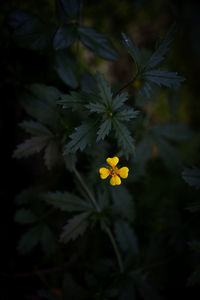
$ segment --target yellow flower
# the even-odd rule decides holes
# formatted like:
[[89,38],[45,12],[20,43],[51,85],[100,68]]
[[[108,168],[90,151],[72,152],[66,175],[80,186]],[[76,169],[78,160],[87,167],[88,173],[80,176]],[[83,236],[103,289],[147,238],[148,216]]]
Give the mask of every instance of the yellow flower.
[[101,179],[105,179],[110,175],[111,175],[110,184],[114,186],[115,185],[120,185],[121,183],[121,178],[127,178],[128,176],[129,169],[127,167],[123,167],[119,169],[116,167],[119,161],[119,158],[115,156],[116,157],[111,158],[107,158],[106,161],[109,166],[109,168],[105,168],[105,167],[99,169],[99,171]]

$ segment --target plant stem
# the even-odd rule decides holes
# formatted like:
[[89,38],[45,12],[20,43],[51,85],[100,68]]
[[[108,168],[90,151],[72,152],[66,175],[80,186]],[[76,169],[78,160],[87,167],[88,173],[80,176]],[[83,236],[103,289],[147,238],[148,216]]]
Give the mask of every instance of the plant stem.
[[138,72],[132,79],[121,88],[114,94],[114,97],[118,95],[121,91],[133,83],[136,79],[138,75]]
[[119,252],[118,248],[113,235],[110,229],[111,228],[106,227],[105,230],[109,237],[111,242],[116,255],[120,270],[121,273],[122,271],[123,273],[124,269],[120,253]]
[[[90,199],[95,208],[97,212],[100,212],[101,210],[98,205],[98,204],[90,191],[84,181],[80,174],[76,169],[77,168],[73,168],[73,170],[77,178]],[[116,255],[117,261],[119,266],[120,272],[123,272],[124,270],[122,261],[121,256],[116,243],[113,235],[109,227],[107,227],[106,226],[105,231],[108,235],[112,244],[114,251]]]
[[76,176],[83,188],[85,190],[89,197],[91,201],[95,208],[96,208],[97,212],[100,212],[100,209],[95,199],[85,183],[80,174],[76,169],[77,168],[73,168],[73,170]]

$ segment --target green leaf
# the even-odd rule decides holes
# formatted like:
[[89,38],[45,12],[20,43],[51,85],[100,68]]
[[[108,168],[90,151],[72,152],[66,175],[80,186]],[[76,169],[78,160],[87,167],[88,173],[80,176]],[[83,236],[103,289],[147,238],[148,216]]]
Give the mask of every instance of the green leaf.
[[87,228],[89,224],[87,220],[88,217],[90,213],[89,212],[85,212],[75,216],[69,220],[67,224],[63,227],[63,231],[61,235],[60,236],[60,240],[65,243],[69,242],[70,240],[74,240],[79,236],[83,234]]
[[[60,11],[61,9],[64,13],[66,23],[67,22],[72,19],[76,17],[77,17],[78,11],[78,0],[57,0]],[[62,20],[60,21],[63,21],[63,17]]]
[[55,236],[50,228],[45,223],[44,225],[41,232],[41,236],[40,240],[43,251],[48,255],[50,255],[54,253],[56,251],[57,243]]
[[99,90],[100,98],[101,96],[101,101],[105,104],[107,108],[109,108],[111,107],[112,99],[112,95],[111,88],[107,81],[105,79],[104,75],[98,72],[97,71],[96,77],[97,85]]
[[13,158],[17,158],[18,159],[23,157],[27,157],[33,154],[40,152],[47,144],[50,138],[48,137],[50,136],[38,136],[34,137],[30,138],[32,139],[27,140],[23,143],[17,146],[17,148],[14,152],[13,154]]
[[151,156],[152,150],[152,139],[148,136],[146,136],[140,141],[136,147],[134,159],[133,157],[133,163],[134,169],[133,167],[134,173],[134,179],[136,180],[140,178],[140,176],[144,175],[145,173],[145,171],[146,165]]
[[159,150],[164,163],[168,169],[169,169],[173,172],[178,173],[181,171],[182,167],[182,161],[179,154],[178,153],[174,146],[171,145],[166,141],[162,138],[156,137],[155,135],[155,140]]
[[163,61],[165,55],[168,51],[169,49],[169,45],[170,45],[172,41],[176,30],[176,26],[174,24],[168,33],[167,33],[166,37],[160,40],[155,51],[151,57],[145,70],[148,70],[153,68],[158,65],[161,61]]
[[169,139],[173,141],[184,141],[192,137],[192,133],[188,126],[186,124],[182,123],[164,123],[166,124],[162,124],[157,127],[153,128],[154,133],[158,135]]
[[58,28],[54,37],[53,44],[54,49],[57,51],[57,50],[61,50],[67,48],[73,44],[76,38],[77,30],[76,26],[72,24],[67,24],[69,25],[64,25]]
[[116,238],[122,251],[123,252],[132,256],[133,257],[137,256],[138,254],[138,244],[137,239],[134,233],[134,231],[127,222],[123,221],[119,221],[115,223],[115,227],[114,227]]
[[104,105],[100,103],[88,103],[90,104],[86,105],[86,109],[87,107],[90,111],[91,112],[104,113],[106,110],[105,105]]
[[105,59],[112,60],[116,60],[118,59],[118,55],[110,40],[107,37],[107,36],[101,33],[94,29],[88,27],[80,26],[79,25],[78,30],[80,37],[81,42],[87,47],[101,57]]
[[134,203],[132,197],[128,191],[124,186],[119,186],[121,187],[116,187],[115,189],[111,189],[111,191],[113,202],[113,209],[115,213],[131,222],[132,221],[134,220],[135,212]]
[[200,265],[198,265],[193,272],[189,277],[187,282],[187,286],[193,286],[200,283]]
[[115,111],[119,109],[128,99],[128,93],[122,93],[120,94],[119,94],[113,99],[112,104],[112,109]]
[[129,120],[137,117],[139,113],[139,111],[135,111],[135,110],[129,107],[128,107],[124,109],[122,109],[118,112],[115,114],[115,118],[121,121],[121,120],[124,121],[129,121]]
[[114,118],[113,119],[113,126],[115,130],[116,136],[119,144],[122,148],[126,157],[127,157],[129,153],[133,153],[134,151],[134,141],[129,132],[128,128],[119,121]]
[[132,40],[124,33],[122,33],[123,40],[123,44],[126,49],[130,54],[134,60],[136,64],[139,71],[140,71],[140,70],[142,66],[142,59],[141,54],[139,50]]
[[55,166],[59,165],[61,161],[62,157],[62,155],[59,149],[59,141],[55,139],[51,139],[48,143],[45,149],[44,160],[46,167],[50,170]]
[[17,210],[14,217],[15,222],[22,224],[30,224],[36,222],[38,220],[38,216],[36,215],[29,209],[22,208],[22,209]]
[[179,86],[182,81],[186,80],[182,77],[177,75],[177,72],[170,72],[167,70],[161,69],[157,69],[155,70],[154,70],[144,73],[143,76],[144,79],[152,82],[160,86],[162,85],[170,88]]
[[85,122],[80,126],[76,128],[76,132],[75,132],[69,136],[72,140],[66,145],[65,149],[64,154],[71,153],[75,153],[79,148],[82,152],[88,144],[92,144],[94,140],[96,132],[95,130],[96,124],[96,122]]
[[25,233],[19,241],[18,248],[17,248],[20,254],[25,254],[29,252],[40,242],[41,234],[43,226],[43,225],[40,224],[33,227]]
[[76,211],[87,211],[92,209],[92,207],[90,203],[85,201],[71,193],[67,192],[62,192],[56,191],[58,192],[50,192],[44,195],[44,200],[48,203],[52,205],[56,208],[58,208],[63,211],[69,211],[67,212]]
[[22,98],[22,104],[26,112],[31,116],[36,119],[40,122],[45,124],[49,126],[50,130],[51,129],[57,130],[59,117],[56,101],[60,98],[61,94],[59,90],[54,87],[41,84],[31,84],[25,92]]
[[23,121],[23,122],[19,124],[21,128],[23,128],[26,132],[31,134],[35,136],[46,136],[53,137],[53,135],[49,129],[40,123],[39,122],[31,121]]
[[194,186],[197,188],[195,189],[200,189],[200,169],[195,167],[191,168],[184,168],[184,169],[182,173],[182,177],[190,186]]
[[22,17],[22,14],[15,23],[16,27],[15,32],[14,30],[13,37],[14,39],[20,47],[25,48],[27,48],[33,50],[40,50],[45,48],[50,45],[51,40],[54,32],[54,29],[52,25],[43,23],[35,16],[30,14],[25,15],[27,16]]
[[133,272],[132,275],[134,282],[141,298],[145,300],[150,300],[148,299],[155,300],[162,300],[162,298],[157,292],[147,281],[148,280],[143,279],[139,272]]
[[112,123],[111,119],[106,119],[100,126],[98,131],[97,132],[98,137],[97,137],[96,141],[99,142],[101,139],[104,140],[105,136],[108,135],[111,129]]
[[85,93],[75,92],[73,91],[69,93],[71,94],[63,94],[59,100],[57,102],[57,104],[63,105],[62,106],[63,109],[71,108],[73,110],[78,110],[82,109],[87,99],[87,95]]
[[63,82],[69,86],[74,89],[77,88],[78,84],[77,67],[74,58],[65,50],[59,50],[61,51],[56,51],[55,56],[55,69],[57,73]]

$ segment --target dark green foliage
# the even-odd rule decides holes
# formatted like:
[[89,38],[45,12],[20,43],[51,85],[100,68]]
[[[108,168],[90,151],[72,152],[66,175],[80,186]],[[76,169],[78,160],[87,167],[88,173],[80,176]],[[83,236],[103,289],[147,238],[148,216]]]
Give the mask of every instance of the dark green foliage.
[[53,44],[54,49],[57,51],[57,50],[61,50],[69,47],[74,41],[75,43],[77,33],[77,29],[75,25],[71,24],[67,25],[64,25],[58,28],[54,37]]
[[141,71],[142,65],[142,59],[141,54],[139,50],[132,40],[124,33],[122,33],[123,40],[123,44],[126,48],[128,52],[129,52],[136,64],[139,72]]
[[167,53],[169,49],[169,45],[170,45],[173,39],[174,35],[176,31],[176,27],[174,24],[167,34],[165,38],[160,39],[157,44],[156,50],[155,51],[152,55],[148,62],[148,64],[146,68],[144,69],[148,70],[153,68],[159,64],[160,64],[160,62],[164,60],[164,57],[166,53]]
[[79,236],[83,235],[89,224],[87,219],[90,213],[89,212],[85,212],[78,215],[76,215],[72,218],[68,220],[68,222],[63,228],[63,230],[60,236],[60,240],[65,243],[69,242],[70,240],[74,240]]
[[134,203],[130,193],[128,191],[125,187],[122,186],[115,189],[112,189],[111,191],[113,202],[113,210],[119,217],[120,215],[125,219],[126,219],[131,222],[134,220],[135,212]]
[[87,27],[83,26],[79,26],[78,31],[80,38],[81,42],[87,47],[104,59],[112,60],[116,60],[118,59],[118,55],[115,49],[110,41],[107,37],[107,36],[101,33],[94,29]]
[[70,137],[72,140],[66,145],[64,154],[70,153],[73,153],[77,151],[79,148],[82,152],[83,151],[85,147],[93,142],[95,134],[96,122],[84,122],[82,125],[76,128],[76,132],[70,135]]
[[[176,283],[178,292],[199,283],[199,213],[198,191],[187,186],[184,181],[199,189],[199,168],[182,168],[187,165],[194,165],[199,146],[199,137],[195,135],[197,121],[190,110],[188,82],[181,91],[177,89],[185,79],[176,72],[167,71],[179,68],[184,72],[188,66],[187,61],[179,63],[175,46],[163,69],[160,65],[164,60],[177,28],[172,27],[165,37],[159,40],[154,52],[149,49],[158,31],[168,27],[168,18],[163,18],[163,28],[159,29],[160,23],[149,19],[149,24],[145,23],[145,9],[140,22],[130,3],[96,3],[73,0],[58,0],[47,4],[34,2],[29,7],[36,15],[19,10],[11,13],[8,19],[16,44],[26,49],[17,50],[12,41],[15,55],[6,68],[6,75],[16,69],[6,84],[14,86],[13,95],[20,93],[22,110],[15,106],[21,127],[25,133],[19,132],[19,144],[13,154],[13,158],[23,158],[42,152],[33,159],[24,160],[23,165],[27,172],[25,179],[12,174],[18,186],[20,180],[26,187],[32,180],[33,186],[19,194],[16,200],[17,210],[14,216],[15,226],[21,225],[22,234],[17,247],[20,254],[29,255],[25,272],[39,277],[47,290],[38,290],[37,281],[31,294],[37,293],[40,298],[49,299],[140,300],[160,300],[159,291],[169,299]],[[121,173],[121,186],[109,185],[110,178],[120,174],[119,169],[125,166],[129,168],[128,178]],[[117,167],[106,164],[106,157],[119,157]],[[104,167],[108,168],[108,178],[102,181],[99,170]],[[98,31],[108,32],[112,40],[116,40],[120,57],[108,36]],[[122,33],[122,45],[118,39],[121,27],[129,33]],[[130,55],[135,64],[135,69],[128,61]],[[8,268],[4,275],[16,274]],[[24,272],[20,263],[16,273]],[[27,9],[30,4],[24,3],[21,9]],[[126,14],[128,24],[121,22]],[[108,14],[102,15],[106,4]],[[43,155],[45,167],[40,166]],[[136,33],[136,41],[130,38]],[[189,43],[184,41],[188,52]],[[31,298],[24,294],[20,298]],[[195,143],[194,151],[190,143]],[[179,95],[181,101],[175,101]],[[37,14],[38,4],[41,9]],[[19,54],[20,61],[15,60]],[[192,124],[192,129],[186,124]],[[197,212],[191,216],[190,212]],[[114,61],[107,62],[102,59]]]
[[121,122],[116,119],[114,119],[113,122],[113,126],[115,130],[115,134],[117,138],[119,146],[121,146],[124,152],[124,154],[127,158],[129,153],[133,153],[135,148],[134,147],[134,141],[130,134],[130,132],[126,126]]
[[178,76],[176,72],[170,72],[166,70],[162,69],[157,69],[155,70],[149,71],[144,73],[143,76],[144,79],[152,82],[160,86],[162,85],[170,88],[173,87],[178,87],[182,81],[183,82],[186,79],[182,78],[184,77]]
[[21,208],[23,209],[17,210],[17,211],[14,218],[15,222],[22,224],[30,224],[35,222],[39,219],[37,215],[36,215],[29,209]]
[[17,11],[15,12],[10,14],[9,20],[9,24],[15,29],[13,36],[15,40],[18,44],[20,47],[27,48],[33,50],[40,50],[46,48],[50,43],[54,33],[54,29],[52,25],[50,24],[46,24],[42,22],[35,16],[31,14],[26,13],[22,11]]
[[183,178],[189,185],[194,186],[198,189],[200,188],[200,169],[195,167],[191,168],[193,169],[187,168],[186,167],[182,173],[182,176]]
[[76,17],[77,17],[78,9],[78,0],[56,0],[56,1],[59,6],[60,10],[64,11],[65,22],[70,20]]
[[70,87],[75,89],[78,85],[78,81],[77,70],[76,64],[73,57],[72,58],[71,54],[66,52],[66,50],[59,50],[61,51],[56,51],[55,56],[55,69],[59,76],[65,84],[70,86]]
[[54,193],[49,192],[49,193],[43,196],[45,201],[50,204],[54,206],[56,208],[58,208],[63,211],[69,211],[67,212],[74,211],[84,211],[91,210],[92,208],[91,204],[72,194],[68,192],[60,192],[58,191]]
[[127,256],[135,258],[138,254],[138,244],[137,239],[132,228],[131,227],[127,222],[123,221],[119,221],[115,223],[115,232],[116,238],[122,251]]

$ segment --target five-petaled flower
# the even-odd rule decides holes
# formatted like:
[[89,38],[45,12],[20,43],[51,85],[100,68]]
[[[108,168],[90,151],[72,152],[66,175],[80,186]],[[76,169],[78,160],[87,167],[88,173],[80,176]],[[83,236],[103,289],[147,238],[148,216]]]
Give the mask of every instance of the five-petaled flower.
[[123,167],[119,169],[116,167],[119,161],[119,158],[115,156],[116,157],[111,158],[107,158],[106,161],[109,166],[109,168],[105,168],[105,167],[99,169],[99,171],[101,179],[105,179],[110,175],[111,175],[110,184],[114,186],[115,185],[119,185],[121,184],[121,180],[120,177],[123,178],[127,178],[128,176],[129,169],[127,167]]

